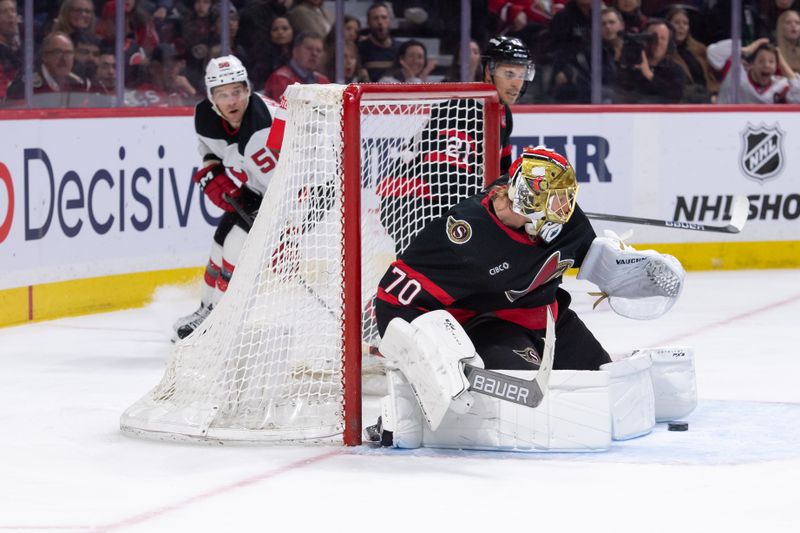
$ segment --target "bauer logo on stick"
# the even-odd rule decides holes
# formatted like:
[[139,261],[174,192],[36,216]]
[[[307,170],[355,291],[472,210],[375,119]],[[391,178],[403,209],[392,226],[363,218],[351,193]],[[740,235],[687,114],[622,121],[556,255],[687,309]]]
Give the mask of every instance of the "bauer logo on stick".
[[764,181],[777,176],[782,170],[784,165],[783,140],[785,135],[776,124],[769,127],[762,122],[758,127],[748,123],[746,129],[741,132],[742,146],[740,162],[742,170],[748,177],[757,181]]

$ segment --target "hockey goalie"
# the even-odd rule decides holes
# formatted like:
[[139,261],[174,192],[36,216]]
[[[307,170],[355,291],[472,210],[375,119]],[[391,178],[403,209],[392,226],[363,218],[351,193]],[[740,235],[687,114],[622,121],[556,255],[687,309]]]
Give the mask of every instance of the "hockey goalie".
[[579,268],[579,278],[595,283],[617,313],[631,318],[652,319],[668,311],[682,293],[685,272],[676,258],[650,250],[635,250],[613,234],[598,237],[577,202],[578,186],[572,166],[562,155],[543,147],[526,148],[504,176],[483,191],[462,202],[426,226],[388,268],[379,285],[375,309],[381,338],[380,350],[388,362],[389,394],[382,399],[379,423],[367,429],[367,437],[384,445],[405,448],[424,446],[471,449],[534,451],[551,450],[574,451],[608,449],[612,441],[649,434],[656,422],[687,416],[697,404],[693,352],[685,348],[638,349],[628,358],[614,361],[570,306],[571,296],[560,286],[566,269]]

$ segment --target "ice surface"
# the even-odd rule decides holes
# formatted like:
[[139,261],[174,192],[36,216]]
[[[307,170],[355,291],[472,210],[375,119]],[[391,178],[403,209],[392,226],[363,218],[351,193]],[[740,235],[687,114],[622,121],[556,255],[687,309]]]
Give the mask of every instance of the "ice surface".
[[613,355],[639,347],[681,343],[696,348],[700,405],[688,418],[689,432],[668,432],[661,423],[651,435],[616,444],[609,453],[569,454],[529,454],[329,447],[219,447],[146,441],[123,436],[118,429],[119,413],[158,382],[171,347],[169,329],[173,319],[196,309],[196,294],[176,289],[162,289],[153,303],[145,308],[0,329],[0,531],[314,531],[513,531],[706,532],[729,531],[800,532],[800,386],[800,270],[689,273],[683,297],[666,316],[648,323],[619,318],[604,305],[592,312],[589,286],[568,278],[575,308]]

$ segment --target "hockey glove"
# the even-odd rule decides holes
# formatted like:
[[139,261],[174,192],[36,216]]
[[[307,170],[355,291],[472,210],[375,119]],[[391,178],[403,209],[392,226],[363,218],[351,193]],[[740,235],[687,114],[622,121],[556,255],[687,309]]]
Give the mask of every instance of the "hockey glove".
[[234,207],[224,199],[224,194],[235,199],[240,196],[240,188],[227,176],[225,168],[222,164],[217,163],[203,168],[196,172],[192,178],[215,205],[224,210],[230,212],[234,212]]

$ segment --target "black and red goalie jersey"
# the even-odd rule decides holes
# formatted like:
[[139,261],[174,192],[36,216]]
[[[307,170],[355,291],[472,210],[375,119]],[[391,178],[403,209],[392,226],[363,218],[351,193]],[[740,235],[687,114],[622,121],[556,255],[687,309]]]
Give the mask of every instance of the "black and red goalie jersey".
[[[433,310],[446,309],[463,325],[477,318],[492,317],[534,330],[544,329],[546,325],[546,306],[550,307],[555,317],[558,313],[557,293],[567,293],[560,286],[563,274],[568,268],[579,267],[596,235],[587,218],[578,206],[557,236],[548,242],[528,234],[523,228],[513,229],[500,221],[493,210],[490,191],[470,197],[427,225],[388,269],[379,284],[375,308],[379,331],[382,336],[391,318],[400,317],[409,322],[420,315]],[[568,304],[570,298],[566,295],[558,300]]]

